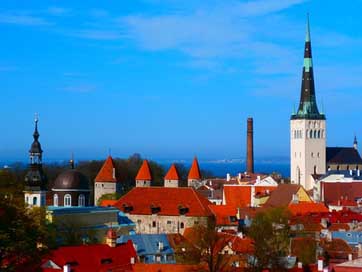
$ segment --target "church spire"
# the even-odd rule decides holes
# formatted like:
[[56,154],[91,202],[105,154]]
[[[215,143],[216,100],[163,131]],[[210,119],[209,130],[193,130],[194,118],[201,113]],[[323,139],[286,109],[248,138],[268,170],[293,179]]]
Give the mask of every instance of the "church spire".
[[309,15],[307,15],[306,33],[304,55],[304,60],[302,78],[301,90],[301,94],[300,101],[297,113],[292,115],[291,119],[320,119],[324,120],[325,116],[319,112],[316,101],[313,68],[312,54],[311,41],[310,29],[309,20]]
[[37,113],[35,116],[35,127],[33,135],[34,140],[29,151],[30,161],[31,164],[41,164],[42,158],[42,152],[41,145],[38,139],[40,135],[38,131],[38,123],[39,119]]

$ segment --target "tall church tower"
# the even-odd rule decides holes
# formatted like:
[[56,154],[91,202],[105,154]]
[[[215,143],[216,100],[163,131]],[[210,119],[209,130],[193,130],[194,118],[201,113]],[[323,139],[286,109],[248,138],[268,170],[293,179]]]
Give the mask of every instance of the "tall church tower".
[[314,81],[311,44],[309,24],[309,17],[307,21],[306,39],[305,41],[304,60],[301,89],[301,96],[298,111],[291,116],[290,124],[291,130],[291,183],[302,185],[306,190],[312,189],[314,184],[311,174],[324,174],[326,170],[326,120],[325,115],[319,112],[316,101]]
[[43,171],[42,166],[42,151],[40,142],[38,141],[39,137],[38,126],[38,119],[36,115],[35,122],[35,129],[33,135],[34,140],[29,151],[29,158],[30,160],[29,169],[25,177],[25,187],[24,191],[25,203],[29,206],[38,206],[38,207],[46,205],[46,177]]

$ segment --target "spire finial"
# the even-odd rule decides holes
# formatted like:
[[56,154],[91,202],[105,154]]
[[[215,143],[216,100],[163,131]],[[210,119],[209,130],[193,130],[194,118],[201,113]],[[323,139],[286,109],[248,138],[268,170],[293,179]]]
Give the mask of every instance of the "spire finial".
[[72,151],[71,155],[70,164],[71,169],[74,169],[75,168],[74,161],[74,154]]
[[34,117],[35,125],[34,133],[33,134],[34,140],[38,140],[39,137],[38,126],[39,117],[38,119],[38,113],[35,113]]
[[310,32],[309,17],[309,11],[307,14],[306,32],[306,40],[304,41],[309,42],[311,41],[310,36]]

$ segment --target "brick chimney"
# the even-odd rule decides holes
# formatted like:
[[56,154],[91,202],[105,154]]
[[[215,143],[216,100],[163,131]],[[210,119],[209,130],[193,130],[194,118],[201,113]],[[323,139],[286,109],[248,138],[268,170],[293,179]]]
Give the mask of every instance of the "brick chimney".
[[253,118],[248,118],[247,121],[247,170],[246,168],[247,173],[254,173],[254,161],[253,142]]

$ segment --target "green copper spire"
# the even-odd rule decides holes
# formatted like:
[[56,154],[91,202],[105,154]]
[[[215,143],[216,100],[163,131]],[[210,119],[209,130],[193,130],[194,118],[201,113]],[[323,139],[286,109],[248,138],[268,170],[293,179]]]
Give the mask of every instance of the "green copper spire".
[[310,32],[309,17],[309,13],[307,13],[307,17],[306,32],[306,37],[305,42],[309,42],[311,41],[310,36]]
[[299,106],[296,114],[292,114],[292,119],[325,119],[325,116],[318,111],[316,100],[314,80],[312,53],[311,40],[310,36],[309,15],[308,13],[307,17],[306,32],[306,36],[304,52],[304,58],[302,78],[301,91],[301,96]]

